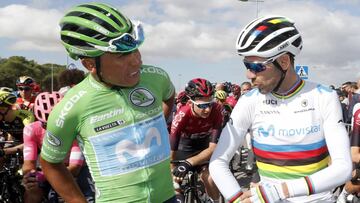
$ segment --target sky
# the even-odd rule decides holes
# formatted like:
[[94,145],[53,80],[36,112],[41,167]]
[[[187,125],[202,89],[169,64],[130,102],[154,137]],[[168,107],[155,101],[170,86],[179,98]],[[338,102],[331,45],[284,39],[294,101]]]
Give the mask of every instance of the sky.
[[[308,80],[328,85],[338,86],[347,81],[356,81],[360,79],[360,0],[250,0],[246,2],[238,0],[123,0],[103,0],[102,3],[107,3],[116,7],[131,19],[141,21],[144,27],[146,40],[140,49],[142,56],[143,63],[158,66],[167,71],[176,89],[183,89],[186,83],[193,78],[199,77],[207,79],[213,82],[223,82],[227,81],[239,84],[248,80],[245,75],[246,70],[242,62],[242,58],[236,54],[235,43],[238,34],[244,26],[258,16],[277,15],[287,16],[293,20],[303,39],[303,50],[295,59],[296,65],[309,66]],[[69,1],[61,0],[0,0],[0,57],[5,58],[16,55],[25,57],[30,60],[34,60],[41,64],[47,63],[66,64],[75,63],[79,69],[85,70],[80,63],[69,58],[61,44],[60,39],[58,22],[68,9],[78,4],[90,1],[76,0]]]

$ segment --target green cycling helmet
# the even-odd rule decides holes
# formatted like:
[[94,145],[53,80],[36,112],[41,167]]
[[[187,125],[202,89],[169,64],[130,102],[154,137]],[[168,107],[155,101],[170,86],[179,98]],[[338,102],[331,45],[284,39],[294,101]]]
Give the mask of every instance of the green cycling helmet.
[[118,11],[115,7],[100,3],[85,3],[77,6],[68,11],[60,22],[61,32],[61,40],[70,57],[76,60],[80,57],[96,57],[100,56],[106,52],[116,53],[118,52],[123,53],[130,52],[138,48],[144,40],[144,34],[143,29],[140,23],[133,23],[125,16]]
[[17,99],[15,95],[8,91],[1,90],[0,93],[0,106],[10,106],[16,103],[16,99]]

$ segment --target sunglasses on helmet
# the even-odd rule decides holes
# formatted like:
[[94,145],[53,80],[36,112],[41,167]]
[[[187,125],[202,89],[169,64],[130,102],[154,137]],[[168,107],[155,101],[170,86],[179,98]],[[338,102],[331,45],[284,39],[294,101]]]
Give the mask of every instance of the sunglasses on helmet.
[[192,100],[190,101],[199,108],[202,109],[206,109],[212,107],[212,106],[214,102],[214,101],[203,103],[198,103]]
[[259,73],[265,70],[266,70],[266,65],[267,65],[274,62],[275,60],[285,53],[279,55],[268,59],[262,62],[252,61],[251,62],[246,60],[246,59],[243,60],[244,66],[245,64],[246,69],[254,73]]
[[124,53],[131,52],[137,49],[144,41],[145,36],[144,35],[144,31],[142,26],[140,22],[137,22],[133,24],[133,29],[132,33],[125,33],[116,38],[113,39],[109,41],[109,45],[106,47],[97,45],[93,45],[94,47],[98,49],[106,52],[117,53]]

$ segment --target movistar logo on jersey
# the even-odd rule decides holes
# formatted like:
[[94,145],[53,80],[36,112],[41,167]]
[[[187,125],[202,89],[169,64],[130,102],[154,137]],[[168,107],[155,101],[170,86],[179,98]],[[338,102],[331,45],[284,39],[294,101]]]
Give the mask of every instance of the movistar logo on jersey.
[[150,91],[146,89],[141,87],[142,88],[137,88],[130,92],[130,95],[129,95],[131,103],[137,106],[141,107],[145,107],[149,106],[154,103],[155,99],[155,98]]
[[307,135],[315,133],[320,132],[320,125],[311,125],[313,126],[301,127],[303,128],[286,129],[279,129],[279,135],[282,136],[292,136],[303,135]]
[[267,137],[270,136],[274,136],[275,132],[275,129],[273,125],[271,125],[267,128],[265,128],[261,126],[258,128],[258,132],[259,136]]
[[121,114],[125,112],[124,111],[121,107],[120,109],[115,109],[101,115],[94,116],[90,117],[90,124],[95,124],[93,123],[99,122],[103,120],[111,118]]
[[145,168],[161,162],[169,158],[170,152],[170,148],[165,120],[162,114],[157,116],[130,126],[94,136],[88,138],[91,144],[98,162],[99,170],[101,176],[110,176],[122,174]]
[[261,126],[258,128],[258,132],[259,136],[267,137],[272,136],[277,136],[275,135],[282,136],[292,136],[307,135],[317,133],[321,131],[319,123],[318,125],[314,125],[298,128],[292,128],[288,129],[284,128],[281,128],[277,130],[276,129],[273,125],[268,126],[268,128]]
[[57,120],[56,118],[56,126],[62,128],[64,124],[66,116],[73,107],[75,103],[77,103],[82,96],[87,93],[87,92],[83,90],[79,91],[79,92],[68,99],[62,109],[58,118]]

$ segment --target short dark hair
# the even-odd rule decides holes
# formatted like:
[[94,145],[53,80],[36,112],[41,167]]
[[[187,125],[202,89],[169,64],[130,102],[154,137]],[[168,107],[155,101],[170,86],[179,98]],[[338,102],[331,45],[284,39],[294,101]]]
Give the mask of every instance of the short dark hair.
[[85,75],[84,71],[76,69],[66,69],[59,74],[57,79],[58,79],[59,86],[62,87],[75,85],[82,81],[85,77]]

